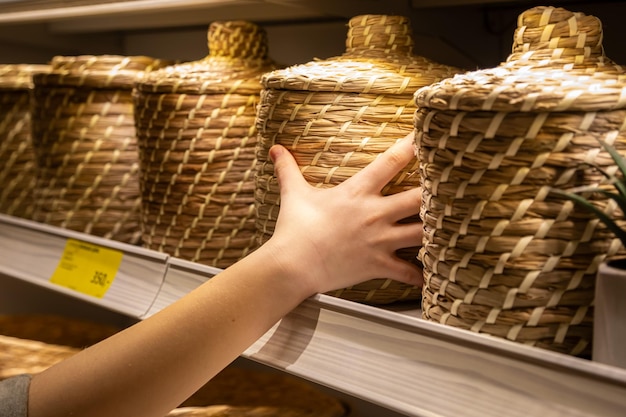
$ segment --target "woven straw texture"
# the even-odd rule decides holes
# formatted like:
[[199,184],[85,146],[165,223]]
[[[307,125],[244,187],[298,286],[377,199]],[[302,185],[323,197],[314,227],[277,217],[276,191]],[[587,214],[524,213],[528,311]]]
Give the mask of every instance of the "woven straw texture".
[[63,360],[77,353],[79,349],[45,343],[37,341],[22,339],[0,335],[0,380],[5,379],[22,374],[33,374],[38,373]]
[[[409,21],[404,16],[364,15],[350,19],[346,43],[346,52],[340,56],[295,66],[266,74],[263,78],[262,99],[257,118],[259,141],[257,149],[258,164],[256,182],[257,225],[258,245],[263,244],[273,233],[279,209],[279,189],[272,162],[268,159],[268,150],[275,144],[282,144],[292,152],[308,182],[317,187],[332,187],[357,173],[400,138],[412,131],[415,108],[413,93],[419,88],[452,75],[459,70],[412,54],[413,41]],[[330,294],[346,299],[375,304],[385,304],[403,300],[417,300],[420,296],[420,289],[382,277]],[[417,175],[413,175],[418,165],[416,159],[386,186],[383,193],[390,194],[416,186],[419,182]],[[403,258],[415,261],[418,248],[408,248],[400,253]]]
[[[591,348],[595,273],[600,262],[620,251],[621,245],[596,218],[585,209],[551,192],[551,188],[566,189],[591,185],[605,186],[606,180],[597,168],[616,173],[617,168],[598,142],[602,140],[626,152],[625,119],[626,77],[621,69],[603,55],[601,22],[595,17],[551,7],[537,7],[522,13],[519,18],[511,55],[499,67],[462,74],[416,91],[416,140],[424,191],[422,211],[425,230],[425,244],[419,255],[424,265],[423,315],[425,319],[573,355],[588,356]],[[613,201],[601,195],[589,195],[591,199],[608,214],[621,217]]]
[[114,334],[121,329],[114,326],[68,317],[53,315],[28,314],[0,315],[0,379],[6,378],[24,373],[35,374],[78,352],[83,348],[96,343]]
[[174,410],[167,414],[167,417],[316,417],[320,415],[316,410],[303,410],[286,407],[272,406],[260,406],[256,407],[240,406],[217,405],[202,407],[181,407]]
[[33,192],[36,180],[35,159],[31,138],[31,128],[30,101],[32,86],[32,75],[37,72],[44,72],[50,69],[47,65],[8,64],[0,66],[0,160],[2,164],[0,168],[0,213],[31,219],[34,205]]
[[122,330],[116,326],[80,319],[57,315],[31,314],[6,314],[0,316],[0,334],[17,338],[34,340],[50,344],[64,345],[69,347],[82,348],[96,343]]
[[346,405],[335,397],[321,391],[312,385],[304,381],[287,374],[234,367],[228,367],[222,371],[181,405],[179,409],[172,412],[167,416],[269,416],[292,417],[341,417],[349,415]]
[[138,175],[139,166],[133,114],[132,91],[134,84],[144,73],[165,65],[165,62],[142,56],[131,57],[104,55],[100,56],[53,57],[51,73],[34,75],[34,96],[32,118],[33,144],[37,160],[36,208],[32,219],[45,223],[128,243],[138,243],[140,235],[139,220],[139,207],[140,201]]
[[277,68],[269,58],[266,32],[257,25],[243,21],[212,22],[208,32],[209,55],[202,60],[173,66],[150,74],[138,84],[134,98],[142,174],[140,179],[142,202],[141,226],[143,246],[166,253],[176,257],[225,269],[254,249],[254,180],[256,135],[255,118],[261,87],[260,80],[261,74]]

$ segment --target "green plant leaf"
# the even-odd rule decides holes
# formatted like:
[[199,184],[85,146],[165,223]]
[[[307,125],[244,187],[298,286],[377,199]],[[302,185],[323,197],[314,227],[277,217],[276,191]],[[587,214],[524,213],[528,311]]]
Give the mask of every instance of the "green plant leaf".
[[601,140],[599,140],[604,149],[609,153],[621,172],[624,177],[626,177],[626,161],[624,157],[617,151],[615,147],[612,146]]
[[619,153],[616,148],[597,138],[601,145],[609,154],[621,173],[621,178],[617,176],[610,174],[603,168],[595,164],[589,164],[585,163],[580,165],[582,167],[587,167],[595,169],[610,181],[607,185],[612,185],[617,192],[612,192],[605,188],[601,188],[596,186],[584,186],[573,188],[567,191],[560,189],[552,189],[551,192],[569,199],[582,206],[594,214],[621,242],[624,247],[626,247],[626,231],[621,228],[613,218],[594,205],[579,193],[599,193],[616,202],[623,213],[626,215],[626,158]]
[[613,184],[620,194],[621,194],[622,198],[626,199],[626,159],[612,146],[601,140],[599,140],[602,146],[611,156],[613,160],[618,167],[623,177],[620,179],[614,176],[610,176],[605,170],[595,167],[606,177],[614,180]]
[[626,200],[623,195],[610,192],[606,190],[600,189],[599,189],[595,192],[598,192],[615,201],[616,202],[623,213],[626,213]]
[[626,231],[622,230],[616,222],[609,216],[597,207],[589,202],[587,199],[577,194],[557,189],[553,189],[552,192],[567,198],[581,205],[596,215],[615,235],[622,243],[626,248]]

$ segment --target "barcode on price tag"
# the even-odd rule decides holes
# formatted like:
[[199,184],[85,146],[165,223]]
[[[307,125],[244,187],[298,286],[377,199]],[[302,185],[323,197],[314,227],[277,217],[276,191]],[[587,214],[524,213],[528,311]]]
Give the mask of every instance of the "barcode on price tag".
[[124,252],[73,239],[68,239],[64,251],[57,267],[50,279],[52,283],[69,288],[78,292],[99,298],[104,296],[116,277]]

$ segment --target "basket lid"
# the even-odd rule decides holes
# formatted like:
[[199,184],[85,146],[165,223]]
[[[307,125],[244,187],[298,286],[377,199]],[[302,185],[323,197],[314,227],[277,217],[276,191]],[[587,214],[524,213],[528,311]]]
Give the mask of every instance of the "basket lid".
[[32,78],[34,73],[44,73],[50,71],[50,66],[43,64],[2,64],[0,67],[0,89],[9,90],[27,90],[33,87],[33,82]]
[[542,6],[529,9],[519,15],[517,28],[514,35],[512,51],[505,62],[494,68],[467,72],[423,88],[415,93],[417,107],[428,107],[443,110],[521,112],[570,111],[588,111],[609,110],[626,107],[626,74],[624,69],[605,56],[602,44],[602,25],[600,20],[596,17],[559,8]]
[[171,66],[149,74],[137,84],[137,88],[142,91],[149,92],[199,94],[221,94],[236,91],[242,93],[258,93],[261,89],[260,79],[261,75],[278,67],[268,56],[268,47],[267,34],[263,28],[253,23],[245,21],[218,21],[211,24],[208,31],[208,43],[209,53],[204,59]]
[[119,88],[132,89],[134,83],[146,73],[172,64],[174,62],[143,56],[97,55],[82,55],[78,56],[54,56],[51,62],[51,69],[49,73],[33,75],[34,85],[75,86],[97,88]]
[[413,39],[409,19],[403,16],[385,15],[359,15],[349,20],[346,44],[346,50],[342,55],[323,60],[317,60],[264,74],[262,82],[265,88],[285,89],[290,90],[398,94],[412,93],[419,88],[460,72],[460,70],[413,54]]

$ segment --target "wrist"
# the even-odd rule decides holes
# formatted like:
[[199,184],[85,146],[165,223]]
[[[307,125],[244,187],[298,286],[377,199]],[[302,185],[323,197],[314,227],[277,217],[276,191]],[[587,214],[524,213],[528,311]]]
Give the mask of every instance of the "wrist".
[[264,265],[278,284],[286,290],[290,297],[298,304],[307,298],[319,292],[316,284],[315,273],[315,266],[308,265],[303,260],[309,259],[298,252],[305,250],[302,245],[297,242],[284,241],[274,236],[253,253],[255,256],[259,256],[264,258],[263,262],[259,262],[260,265]]

